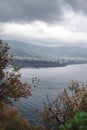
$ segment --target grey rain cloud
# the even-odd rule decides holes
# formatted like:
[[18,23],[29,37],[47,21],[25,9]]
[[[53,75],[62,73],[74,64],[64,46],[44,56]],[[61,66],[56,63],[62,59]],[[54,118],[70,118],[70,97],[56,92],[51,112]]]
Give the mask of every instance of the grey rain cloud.
[[36,20],[44,21],[49,22],[51,22],[61,19],[62,14],[61,3],[60,5],[60,0],[0,0],[0,22],[15,21],[24,21],[28,22]]
[[64,0],[65,4],[68,3],[66,4],[70,5],[73,10],[78,12],[82,12],[86,14],[87,14],[87,0]]
[[4,38],[5,39],[14,39],[28,41],[31,39],[39,39],[43,40],[44,39],[48,41],[61,41],[70,43],[72,42],[74,43],[82,41],[83,42],[87,42],[87,14],[87,0],[0,0],[0,37]]
[[37,20],[48,22],[54,22],[62,19],[63,13],[63,7],[67,5],[75,11],[81,11],[85,13],[87,13],[87,0],[0,0],[0,22],[7,22],[12,21],[19,22],[23,21],[25,22],[29,22]]

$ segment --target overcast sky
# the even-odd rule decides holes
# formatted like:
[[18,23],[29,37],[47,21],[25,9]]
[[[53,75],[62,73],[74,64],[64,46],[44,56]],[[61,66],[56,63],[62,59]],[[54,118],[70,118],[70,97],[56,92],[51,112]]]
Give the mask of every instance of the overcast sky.
[[[5,39],[11,39],[29,42],[30,41],[49,41],[49,44],[53,42],[53,44],[56,43],[56,44],[63,43],[73,44],[80,43],[87,43],[87,0],[0,0],[0,38]],[[44,44],[47,44],[47,42],[44,42]]]

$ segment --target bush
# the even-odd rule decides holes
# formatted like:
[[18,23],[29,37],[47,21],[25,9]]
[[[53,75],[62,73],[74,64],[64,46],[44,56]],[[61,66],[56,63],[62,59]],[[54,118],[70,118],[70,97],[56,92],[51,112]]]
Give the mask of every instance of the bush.
[[30,84],[21,82],[21,76],[17,68],[14,67],[12,71],[13,72],[6,72],[5,70],[8,65],[9,61],[13,60],[12,59],[12,56],[9,55],[8,52],[9,49],[8,44],[3,43],[1,39],[0,42],[0,106],[4,104],[2,103],[10,103],[8,102],[12,100],[9,99],[17,100],[21,97],[27,97],[31,95],[31,88]]
[[63,92],[61,93],[63,94],[58,95],[58,98],[57,98],[52,102],[49,101],[49,97],[48,99],[48,103],[49,104],[45,105],[44,110],[42,113],[42,120],[44,123],[47,129],[48,130],[57,130],[61,124],[63,124],[71,117],[73,117],[74,113],[79,110],[84,110],[86,113],[87,109],[87,84],[81,84],[76,81],[72,81],[72,82],[71,86],[66,89],[65,88]]
[[0,130],[29,130],[30,126],[31,126],[29,122],[24,118],[21,116],[20,115],[17,109],[17,108],[10,106],[5,104],[4,106],[3,104],[3,109],[0,110]]
[[87,130],[87,112],[81,111],[79,111],[75,113],[74,117],[67,120],[64,125],[61,125],[59,130]]
[[8,44],[3,43],[1,39],[0,41],[0,130],[27,130],[29,127],[29,123],[17,113],[17,109],[15,112],[14,109],[10,109],[13,107],[9,106],[12,104],[10,104],[12,100],[17,100],[22,97],[26,98],[27,97],[31,95],[31,85],[26,82],[24,84],[21,80],[21,76],[17,67],[16,69],[15,66],[11,72],[6,71],[6,67],[7,67],[9,62],[12,60],[12,55],[11,57],[8,53],[9,48]]

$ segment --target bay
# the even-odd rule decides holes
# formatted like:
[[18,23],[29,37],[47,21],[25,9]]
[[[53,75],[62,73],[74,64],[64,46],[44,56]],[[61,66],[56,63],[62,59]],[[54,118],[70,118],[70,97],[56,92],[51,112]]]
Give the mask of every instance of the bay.
[[72,80],[79,81],[77,82],[83,83],[87,83],[87,64],[81,64],[77,65],[70,65],[62,67],[43,68],[38,68],[40,69],[34,68],[22,68],[20,71],[22,78],[23,81],[29,81],[31,84],[32,78],[37,77],[38,80],[39,78],[39,83],[38,81],[36,87],[33,87],[32,90],[32,97],[31,95],[28,99],[24,99],[22,98],[17,102],[13,104],[16,106],[23,117],[27,118],[32,125],[38,124],[40,119],[40,113],[43,109],[44,105],[44,102],[47,102],[47,95],[48,95],[50,100],[52,101],[56,98],[58,94],[62,92],[63,89],[69,87],[72,81]]

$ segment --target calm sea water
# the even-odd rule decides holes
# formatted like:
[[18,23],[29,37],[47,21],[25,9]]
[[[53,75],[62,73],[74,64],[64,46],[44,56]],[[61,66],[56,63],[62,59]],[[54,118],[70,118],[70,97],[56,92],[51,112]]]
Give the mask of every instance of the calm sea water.
[[38,124],[40,119],[40,115],[39,112],[43,109],[44,103],[45,102],[47,102],[47,95],[48,95],[50,100],[52,100],[56,98],[58,94],[59,93],[65,88],[69,86],[71,84],[72,80],[76,80],[82,83],[87,83],[87,64],[82,64],[84,65],[71,65],[63,67],[45,68],[38,68],[40,69],[32,68],[22,68],[20,71],[22,75],[22,80],[25,80],[31,82],[33,77],[37,77],[40,81],[39,82],[35,88],[32,88],[32,96],[27,99],[20,99],[20,101],[16,103],[15,104],[19,110],[20,114],[29,120],[33,125]]

